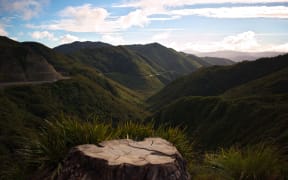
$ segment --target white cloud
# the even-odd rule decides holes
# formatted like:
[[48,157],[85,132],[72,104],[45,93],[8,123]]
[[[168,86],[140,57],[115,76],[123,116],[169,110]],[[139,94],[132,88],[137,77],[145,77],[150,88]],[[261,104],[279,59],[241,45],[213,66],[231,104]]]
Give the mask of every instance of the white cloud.
[[59,13],[59,15],[61,19],[53,22],[47,25],[43,25],[39,27],[50,29],[53,30],[64,30],[72,32],[109,32],[115,29],[115,25],[111,22],[107,20],[109,14],[107,10],[103,8],[100,8],[94,7],[90,4],[83,4],[85,5],[74,7],[68,7],[63,10]]
[[174,16],[164,17],[152,17],[148,19],[151,21],[162,21],[175,20],[181,18],[181,16],[177,15],[172,15]]
[[8,36],[7,30],[6,32],[4,26],[0,24],[0,35],[3,36]]
[[68,34],[66,34],[60,37],[60,42],[63,43],[70,43],[75,41],[79,41],[80,39],[78,37]]
[[101,39],[101,41],[112,44],[113,45],[118,45],[125,44],[125,42],[122,36],[115,34],[104,34]]
[[35,31],[30,34],[32,38],[39,40],[46,39],[50,40],[51,41],[56,41],[62,43],[70,43],[76,41],[83,41],[86,39],[82,39],[76,36],[70,34],[66,34],[59,37],[56,37],[53,33],[46,31]]
[[229,36],[224,38],[220,44],[224,49],[239,50],[246,50],[244,51],[250,50],[254,50],[255,48],[259,48],[259,44],[257,41],[255,32],[251,31],[247,31],[236,35],[234,36]]
[[55,41],[59,40],[54,36],[54,34],[47,31],[35,31],[31,33],[31,37],[35,39],[46,39],[54,41]]
[[[140,21],[138,22],[140,25],[144,25],[151,21],[162,20],[162,21],[179,19],[183,16],[189,16],[193,15],[217,18],[288,18],[288,6],[270,6],[266,5],[258,6],[255,5],[251,6],[252,4],[259,3],[285,2],[288,2],[288,0],[249,0],[216,0],[170,0],[139,0],[135,1],[126,1],[122,4],[113,7],[130,7],[137,8],[134,12],[133,17],[137,15]],[[183,9],[183,7],[188,5],[203,4],[220,4],[225,3],[233,4],[229,7],[195,8]],[[243,3],[247,5],[241,7],[232,5],[237,3]],[[153,15],[165,15],[165,17],[149,17]],[[133,21],[136,23],[131,23],[137,25],[137,21]],[[135,13],[138,12],[138,14]]]
[[176,39],[171,38],[170,41],[169,41],[162,43],[169,47],[173,48],[179,51],[190,52],[204,52],[227,51],[231,51],[254,52],[265,52],[269,51],[280,52],[288,52],[288,43],[278,44],[264,43],[260,43],[260,39],[258,42],[258,38],[261,37],[261,34],[258,34],[252,31],[248,31],[229,36],[222,38],[222,40],[206,41],[205,42],[196,40],[188,42],[190,40],[184,40],[180,41]]
[[50,1],[48,0],[0,0],[0,10],[3,11],[12,13],[16,13],[16,15],[20,15],[22,19],[27,20],[28,20],[36,16],[42,11],[42,7],[48,3]]
[[224,39],[220,41],[218,41],[207,43],[186,43],[181,47],[175,47],[179,50],[188,51],[197,51],[204,52],[219,51],[223,50],[242,51],[252,52],[255,51],[264,51],[262,50],[267,48],[259,44],[256,37],[256,33],[252,31],[248,31],[246,32],[241,33],[231,36],[224,37]]
[[152,36],[152,40],[154,41],[165,40],[169,38],[171,33],[169,32],[162,32],[160,33],[155,34]]
[[132,26],[138,26],[142,27],[147,24],[149,23],[148,14],[147,14],[143,11],[139,9],[136,10],[131,12],[128,15],[120,17],[119,21],[122,28],[128,28]]
[[[186,5],[212,3],[216,4],[211,0],[143,0],[139,1],[129,1],[118,6],[121,7],[131,7],[136,8],[125,15],[119,16],[112,16],[106,9],[97,7],[90,4],[85,4],[81,6],[71,6],[67,7],[58,13],[59,19],[47,23],[42,25],[38,25],[28,24],[27,27],[32,28],[38,28],[52,30],[62,30],[72,32],[85,32],[108,33],[123,31],[134,26],[143,28],[152,21],[163,21],[179,19],[183,16],[191,16],[189,15],[203,16],[217,18],[288,18],[288,7],[284,6],[255,6],[239,7],[197,8],[184,9],[178,8]],[[252,3],[263,2],[277,2],[272,0],[256,0],[252,1],[234,0],[230,1],[224,0],[219,0],[215,3],[222,3],[224,2],[235,3]],[[30,1],[34,0],[27,0]]]
[[176,15],[184,16],[193,15],[218,18],[288,18],[288,7],[284,6],[248,6],[246,7],[230,7],[212,8],[190,9],[186,9],[176,10],[170,11],[171,14]]
[[147,11],[143,11],[139,9],[131,12],[126,15],[121,16],[117,17],[111,17],[109,13],[106,9],[102,8],[95,7],[90,4],[85,4],[83,5],[74,7],[70,6],[59,12],[60,20],[56,20],[48,23],[44,25],[39,25],[27,24],[26,27],[31,28],[37,28],[53,30],[63,30],[73,32],[87,32],[108,33],[115,32],[132,27],[133,26],[143,27],[151,21],[148,17],[150,15]]
[[270,48],[266,50],[273,51],[284,52],[288,52],[288,43],[283,44],[270,47],[272,48]]

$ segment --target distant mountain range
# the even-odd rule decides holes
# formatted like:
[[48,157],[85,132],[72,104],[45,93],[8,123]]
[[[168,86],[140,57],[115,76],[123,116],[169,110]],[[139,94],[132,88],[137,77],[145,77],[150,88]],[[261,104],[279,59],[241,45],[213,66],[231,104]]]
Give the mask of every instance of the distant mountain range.
[[284,52],[272,52],[274,51],[268,52],[249,52],[231,51],[225,51],[207,52],[208,53],[200,52],[196,52],[196,51],[191,53],[201,57],[210,57],[226,58],[232,60],[236,62],[248,60],[248,61],[255,60],[262,57],[273,57],[278,55],[285,54]]

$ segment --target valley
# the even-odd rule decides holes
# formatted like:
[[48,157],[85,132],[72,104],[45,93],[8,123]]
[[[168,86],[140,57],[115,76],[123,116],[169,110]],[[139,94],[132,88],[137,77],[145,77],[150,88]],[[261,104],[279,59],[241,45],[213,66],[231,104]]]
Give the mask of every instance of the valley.
[[[211,57],[202,58],[192,54],[180,52],[157,43],[141,45],[126,45],[114,46],[103,42],[79,41],[61,45],[52,49],[36,42],[17,42],[1,35],[0,40],[0,159],[0,179],[30,179],[36,177],[55,178],[65,156],[71,147],[81,144],[98,143],[105,140],[129,138],[136,140],[142,140],[147,137],[161,137],[173,143],[187,161],[189,172],[194,179],[239,179],[239,171],[246,174],[247,180],[255,175],[256,179],[285,178],[288,174],[287,144],[288,132],[288,54],[270,57],[263,57],[253,61],[235,62],[225,58]],[[230,164],[226,164],[225,157],[229,157]],[[239,165],[246,158],[244,167]],[[272,170],[266,175],[267,168]]]

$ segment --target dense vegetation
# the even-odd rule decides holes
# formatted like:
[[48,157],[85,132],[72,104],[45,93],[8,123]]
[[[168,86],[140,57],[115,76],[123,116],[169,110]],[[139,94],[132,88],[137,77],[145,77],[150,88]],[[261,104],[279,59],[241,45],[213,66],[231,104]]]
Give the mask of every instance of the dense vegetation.
[[[59,53],[38,43],[30,42],[20,43],[1,37],[0,69],[15,68],[10,61],[20,62],[23,73],[23,67],[34,65],[35,61],[44,62],[45,68],[35,68],[43,72],[49,67],[66,79],[36,84],[18,85],[0,88],[0,179],[41,179],[49,177],[56,177],[63,159],[71,147],[85,143],[98,143],[104,140],[128,137],[137,140],[152,136],[159,136],[171,141],[188,161],[189,169],[193,179],[285,179],[288,175],[287,163],[288,115],[288,55],[262,59],[252,62],[244,62],[229,66],[215,66],[196,70],[196,68],[212,65],[213,58],[203,59],[196,56],[177,52],[157,44],[122,46],[115,47],[104,43],[78,42],[58,47],[64,54]],[[152,114],[146,110],[145,97],[179,76],[195,70],[194,73],[176,80],[148,100]],[[1,71],[1,75],[10,83],[15,71]],[[165,73],[151,77],[144,75],[172,70],[181,74]],[[26,53],[34,55],[33,62],[28,56],[22,60],[22,49]],[[214,58],[215,63],[231,63],[227,60]],[[35,71],[29,67],[28,71]]]
[[61,75],[46,61],[47,60],[37,53],[33,52],[33,50],[26,46],[22,44],[4,37],[0,37],[0,43],[1,41],[0,48],[0,82],[4,82],[35,81],[51,81],[61,79]]
[[192,139],[193,139],[198,148],[215,150],[219,147],[228,147],[234,144],[244,145],[249,144],[253,144],[264,141],[272,141],[283,145],[287,145],[288,132],[287,129],[288,108],[287,104],[288,98],[287,94],[262,98],[264,97],[246,97],[234,99],[229,99],[215,96],[213,97],[186,97],[178,100],[165,107],[155,114],[154,118],[156,122],[177,125],[181,124],[182,126],[187,127],[187,131]]

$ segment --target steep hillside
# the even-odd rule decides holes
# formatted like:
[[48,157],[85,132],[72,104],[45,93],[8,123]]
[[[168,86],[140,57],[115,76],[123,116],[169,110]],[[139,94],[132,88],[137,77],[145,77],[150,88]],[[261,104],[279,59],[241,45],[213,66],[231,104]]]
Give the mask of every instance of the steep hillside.
[[288,93],[288,67],[286,67],[276,72],[263,77],[249,82],[231,89],[227,90],[223,95],[223,96],[231,98],[234,97],[234,98],[246,96],[253,96],[257,95],[258,96],[262,96],[274,94],[284,94]]
[[110,91],[112,94],[120,96],[122,98],[127,99],[130,103],[130,101],[134,102],[138,101],[139,96],[132,91],[108,78],[104,76],[98,71],[91,67],[79,62],[77,62],[73,60],[65,55],[58,53],[51,49],[41,44],[33,42],[24,42],[25,46],[29,46],[36,53],[40,54],[47,59],[48,62],[55,67],[56,70],[67,76],[71,76],[71,77],[79,75],[79,74],[84,76],[108,91]]
[[0,37],[0,82],[12,82],[35,81],[53,81],[61,79],[62,77],[47,60],[42,56],[36,53],[30,48],[22,44],[4,37]]
[[[156,43],[151,43],[153,44],[141,45],[130,45],[125,47],[127,47],[146,59],[146,61],[159,71],[171,71],[175,77],[192,72],[194,70],[200,67],[202,67],[202,64],[197,61],[201,61],[201,59],[195,56],[192,58],[190,58],[170,48],[165,47],[160,44]],[[197,60],[193,60],[194,57]]]
[[115,47],[113,46],[109,47],[102,47],[91,49],[92,48],[80,49],[68,55],[77,62],[85,64],[96,69],[103,75],[110,78],[131,89],[139,91],[153,91],[158,89],[164,86],[163,81],[162,83],[158,77],[153,77],[157,72],[148,64],[140,57],[135,54],[127,49],[123,47]]
[[220,147],[228,147],[236,144],[240,145],[255,144],[262,142],[276,143],[282,147],[287,147],[288,130],[288,96],[287,93],[284,95],[257,96],[232,99],[224,98],[220,96],[204,97],[197,97],[189,96],[181,98],[162,108],[152,117],[158,124],[165,123],[174,126],[180,125],[185,128],[194,144],[201,149],[206,149],[214,150]]
[[273,58],[266,58],[260,59],[256,61],[239,63],[231,66],[215,66],[201,69],[187,76],[181,78],[171,83],[158,93],[150,98],[148,102],[152,104],[153,109],[160,107],[165,104],[169,103],[178,98],[188,96],[212,96],[219,95],[232,88],[248,82],[255,80],[264,76],[282,69],[288,66],[287,55],[284,55]]

